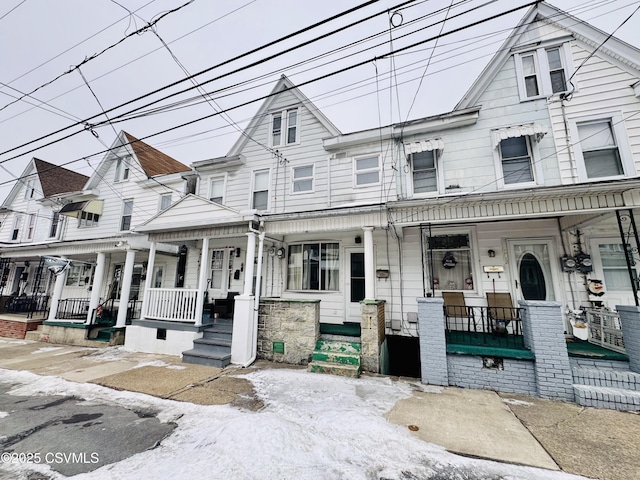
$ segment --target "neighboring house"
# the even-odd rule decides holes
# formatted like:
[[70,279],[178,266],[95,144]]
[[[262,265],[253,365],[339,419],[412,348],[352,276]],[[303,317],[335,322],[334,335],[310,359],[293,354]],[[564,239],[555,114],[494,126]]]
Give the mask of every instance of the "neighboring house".
[[[55,207],[53,215],[60,220],[56,239],[44,245],[40,243],[22,247],[23,252],[27,247],[32,259],[47,259],[67,267],[49,290],[50,296],[48,322],[74,322],[86,325],[86,329],[97,323],[108,326],[112,324],[122,327],[140,312],[144,280],[149,277],[155,286],[174,285],[178,251],[170,246],[158,245],[158,259],[153,270],[146,271],[149,246],[146,237],[132,232],[133,227],[165,209],[184,194],[185,181],[181,176],[190,171],[188,167],[125,132],[121,132],[90,178],[82,176],[83,181],[72,189],[52,193],[48,198]],[[1,254],[11,262],[15,262],[14,246],[3,246]]]

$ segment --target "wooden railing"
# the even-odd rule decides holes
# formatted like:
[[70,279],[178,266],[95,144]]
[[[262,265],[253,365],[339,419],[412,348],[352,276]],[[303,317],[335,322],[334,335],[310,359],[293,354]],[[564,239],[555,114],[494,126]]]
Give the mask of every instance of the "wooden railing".
[[195,322],[196,317],[197,289],[180,289],[151,288],[149,294],[146,310],[145,318],[169,321],[190,322]]
[[619,316],[617,312],[600,309],[585,309],[586,322],[588,327],[588,342],[621,353],[626,353],[621,329]]

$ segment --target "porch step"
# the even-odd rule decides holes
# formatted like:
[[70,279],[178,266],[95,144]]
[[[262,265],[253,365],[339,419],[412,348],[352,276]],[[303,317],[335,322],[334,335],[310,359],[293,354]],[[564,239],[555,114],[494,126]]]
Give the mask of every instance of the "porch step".
[[312,355],[312,360],[308,366],[308,371],[315,373],[326,373],[358,378],[361,372],[361,343],[354,341],[350,341],[342,339],[332,339],[322,338],[316,342],[316,347]]
[[111,328],[106,328],[99,331],[95,338],[92,339],[96,341],[109,342],[111,338]]
[[640,374],[629,371],[612,369],[590,367],[573,367],[573,380],[574,384],[621,389],[640,392]]
[[194,348],[182,353],[182,361],[186,363],[197,364],[224,368],[230,364],[231,356],[231,348],[233,327],[231,319],[222,319],[216,318],[212,324],[203,330],[203,337],[194,339],[193,344]]
[[590,407],[612,409],[622,411],[636,411],[640,412],[640,392],[631,390],[599,386],[573,384],[576,403],[583,406]]

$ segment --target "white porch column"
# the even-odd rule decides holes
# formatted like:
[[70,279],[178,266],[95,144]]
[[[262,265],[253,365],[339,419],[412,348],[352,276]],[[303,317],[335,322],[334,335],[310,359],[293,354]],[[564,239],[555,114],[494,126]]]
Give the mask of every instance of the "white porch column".
[[56,318],[58,307],[66,281],[68,269],[67,267],[63,272],[57,275],[56,274],[53,294],[51,300],[50,308],[49,313],[48,320],[51,321],[55,320]]
[[116,327],[121,328],[125,327],[126,323],[127,312],[133,273],[136,251],[134,250],[127,250],[124,269],[122,276],[122,285],[117,318]]
[[151,242],[150,247],[147,266],[147,270],[145,282],[145,287],[144,294],[142,302],[141,311],[141,318],[145,318],[147,313],[149,295],[149,291],[154,280],[153,275],[154,266],[155,262],[156,250],[156,242]]
[[365,275],[365,300],[375,300],[375,269],[374,256],[373,233],[373,227],[363,227],[364,235],[364,253]]
[[197,295],[196,299],[195,320],[195,326],[202,326],[202,321],[204,302],[204,294],[207,284],[208,261],[209,243],[209,238],[205,237],[202,241],[202,247]]
[[256,238],[256,233],[250,232],[246,234],[248,236],[246,256],[245,257],[245,265],[244,272],[245,276],[244,281],[244,287],[243,296],[252,296],[253,284],[254,262],[255,258]]
[[99,304],[100,296],[104,279],[104,273],[106,261],[106,254],[102,252],[97,252],[96,265],[94,276],[94,281],[92,287],[89,308],[86,323],[89,324],[93,321],[93,313]]

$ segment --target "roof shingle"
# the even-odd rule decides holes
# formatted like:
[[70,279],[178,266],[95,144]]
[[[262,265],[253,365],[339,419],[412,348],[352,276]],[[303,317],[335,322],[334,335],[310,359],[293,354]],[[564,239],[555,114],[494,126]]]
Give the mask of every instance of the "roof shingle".
[[149,178],[157,175],[170,174],[181,172],[190,171],[190,167],[187,166],[134,137],[126,132],[123,132],[127,141],[130,145],[143,169]]
[[54,164],[35,158],[34,163],[41,185],[43,193],[45,197],[62,193],[78,191],[82,190],[84,186],[88,181],[89,177]]

